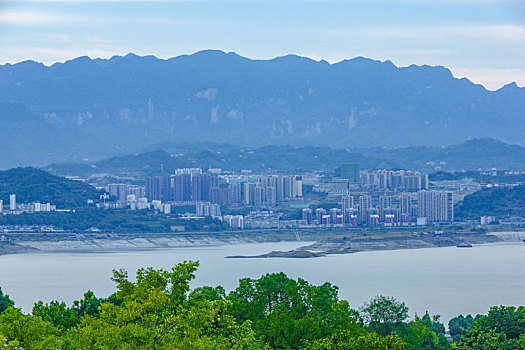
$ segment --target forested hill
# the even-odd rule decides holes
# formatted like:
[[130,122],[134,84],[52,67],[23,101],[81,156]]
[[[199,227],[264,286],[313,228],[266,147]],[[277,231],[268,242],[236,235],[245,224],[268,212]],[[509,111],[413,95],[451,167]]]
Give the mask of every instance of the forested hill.
[[0,199],[4,201],[4,205],[9,203],[9,194],[16,194],[18,203],[34,202],[49,203],[57,205],[57,208],[69,208],[86,206],[88,199],[98,199],[101,193],[93,187],[82,182],[70,180],[63,177],[53,175],[42,170],[30,167],[24,168],[15,168],[4,171],[0,171]]
[[157,145],[139,154],[114,157],[94,162],[53,164],[45,168],[51,172],[63,175],[71,175],[88,176],[95,173],[108,173],[126,175],[146,175],[157,174],[162,171],[169,173],[180,167],[200,167],[205,169],[213,167],[236,171],[248,169],[258,172],[270,169],[293,172],[319,170],[332,172],[343,162],[351,161],[359,163],[362,169],[404,169],[419,170],[431,173],[437,170],[450,170],[457,171],[487,169],[525,170],[525,149],[516,145],[511,145],[492,139],[473,139],[460,144],[446,147],[409,147],[390,149],[376,147],[351,150],[309,146],[297,148],[290,146],[268,146],[256,148],[241,147],[224,144],[205,143],[179,144],[166,143]]
[[525,186],[519,186],[511,188],[497,187],[487,188],[467,196],[455,206],[455,215],[458,218],[473,219],[479,219],[480,216],[487,215],[495,216],[499,219],[509,216],[525,216]]

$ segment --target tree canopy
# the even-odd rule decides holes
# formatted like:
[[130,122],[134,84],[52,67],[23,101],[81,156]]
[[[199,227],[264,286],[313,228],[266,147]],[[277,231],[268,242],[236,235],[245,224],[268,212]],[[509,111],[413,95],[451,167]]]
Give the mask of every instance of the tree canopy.
[[328,283],[313,285],[302,279],[293,279],[282,273],[267,274],[257,279],[245,278],[240,280],[237,288],[228,293],[222,286],[190,288],[190,283],[195,277],[199,262],[185,261],[169,269],[139,268],[132,279],[127,270],[114,270],[112,279],[117,290],[107,298],[97,298],[91,290],[70,306],[58,301],[35,303],[31,315],[25,314],[0,290],[0,347],[7,349],[227,349],[249,350],[256,349],[351,350],[385,349],[402,350],[483,349],[525,349],[525,307],[492,307],[487,316],[458,316],[449,323],[454,340],[452,344],[445,338],[445,328],[437,316],[426,314],[409,321],[407,305],[391,297],[377,296],[357,310],[351,308],[347,301],[339,299],[337,287]]

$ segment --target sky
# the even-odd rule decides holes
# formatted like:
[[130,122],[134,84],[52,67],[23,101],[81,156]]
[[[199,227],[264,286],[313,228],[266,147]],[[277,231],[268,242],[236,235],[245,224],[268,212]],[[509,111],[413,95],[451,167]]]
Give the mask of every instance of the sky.
[[525,86],[525,0],[163,0],[32,0],[0,1],[0,64],[18,62],[30,59],[48,64],[81,56],[109,58],[114,55],[124,55],[130,52],[141,55],[154,55],[160,58],[168,58],[205,49],[218,49],[255,59],[267,59],[288,54],[296,54],[333,63],[358,56],[390,61],[399,66],[414,64],[442,65],[448,67],[456,77],[465,77],[492,90],[514,81],[520,86]]

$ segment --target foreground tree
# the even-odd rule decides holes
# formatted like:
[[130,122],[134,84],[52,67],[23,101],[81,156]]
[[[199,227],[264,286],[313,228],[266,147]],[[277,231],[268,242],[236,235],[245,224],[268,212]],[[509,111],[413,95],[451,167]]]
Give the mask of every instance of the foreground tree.
[[315,341],[307,346],[306,349],[311,350],[403,350],[407,349],[406,345],[402,339],[395,335],[391,335],[384,337],[379,336],[377,333],[366,333],[358,335],[345,332],[339,332],[328,338]]
[[460,314],[460,315],[451,319],[448,324],[449,328],[449,332],[452,337],[454,342],[458,342],[464,335],[464,334],[470,330],[473,324],[481,315],[476,316],[476,318],[472,317],[469,313],[466,317]]
[[10,299],[8,295],[4,295],[2,292],[1,286],[0,288],[0,313],[1,313],[11,306],[14,306],[14,302]]
[[479,317],[473,324],[470,330],[464,336],[458,344],[458,349],[484,349],[521,350],[525,349],[525,307],[521,306],[520,308],[501,306],[499,307],[495,306],[490,309],[488,315]]
[[407,348],[415,350],[443,350],[451,347],[445,337],[445,328],[439,321],[439,316],[430,317],[428,312],[421,318],[416,315],[414,321],[411,321],[406,329],[401,331],[402,337],[407,343]]
[[400,329],[403,324],[408,318],[408,307],[406,307],[405,303],[398,301],[392,297],[382,296],[377,296],[368,303],[366,303],[359,309],[367,327],[371,330],[383,336],[387,336],[393,334],[395,331]]
[[73,308],[77,313],[80,318],[86,315],[90,315],[97,318],[100,316],[101,305],[104,300],[96,297],[92,291],[88,291],[84,294],[84,298],[82,300],[74,301],[73,304]]
[[330,336],[339,330],[348,330],[362,327],[356,322],[358,314],[350,309],[348,302],[338,299],[337,288],[328,283],[318,286],[314,286],[301,279],[295,280],[288,277],[283,273],[268,274],[256,280],[247,278],[240,280],[238,288],[230,293],[226,299],[232,302],[230,312],[239,323],[251,322],[252,327],[257,335],[273,349],[297,349],[309,342]]
[[22,314],[21,310],[11,307],[0,314],[0,344],[4,343],[4,348],[9,349],[30,349],[39,350],[56,349],[58,344],[60,331],[49,322],[45,321],[38,317]]
[[32,312],[33,315],[39,317],[43,320],[48,322],[52,324],[63,332],[65,332],[69,329],[76,326],[80,321],[78,314],[73,308],[68,308],[64,302],[53,301],[48,304],[44,304],[40,301],[34,304]]
[[148,268],[137,270],[136,283],[129,280],[127,271],[122,270],[114,271],[113,278],[117,286],[117,291],[109,300],[101,304],[101,312],[98,318],[88,314],[83,317],[79,326],[71,330],[63,340],[65,348],[70,349],[188,349],[254,349],[260,346],[248,324],[239,326],[226,311],[230,306],[223,300],[210,301],[198,292],[192,293],[192,298],[188,298],[189,284],[198,266],[197,262],[185,262],[175,266],[170,270]]

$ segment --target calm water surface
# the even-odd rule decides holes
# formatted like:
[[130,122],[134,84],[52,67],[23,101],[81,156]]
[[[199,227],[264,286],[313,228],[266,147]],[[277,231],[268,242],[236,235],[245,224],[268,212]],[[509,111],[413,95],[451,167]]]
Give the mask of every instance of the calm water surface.
[[24,311],[29,312],[34,302],[40,299],[47,301],[58,299],[69,303],[82,297],[84,291],[91,289],[98,296],[107,296],[115,290],[110,278],[112,269],[122,267],[133,273],[137,268],[148,266],[168,268],[177,262],[185,260],[199,260],[201,264],[193,286],[208,285],[221,285],[230,290],[236,287],[238,279],[244,277],[258,277],[265,273],[283,271],[293,278],[300,277],[316,284],[328,281],[340,287],[340,296],[350,302],[353,307],[358,307],[375,295],[390,295],[407,303],[411,314],[429,312],[433,314],[440,314],[445,321],[458,314],[486,313],[490,305],[525,305],[525,244],[492,244],[460,249],[455,247],[408,250],[368,252],[311,259],[225,259],[229,255],[246,255],[266,253],[272,250],[289,250],[305,244],[296,242],[283,242],[207,247],[176,248],[167,250],[155,250],[97,253],[34,253],[0,256],[0,286]]

